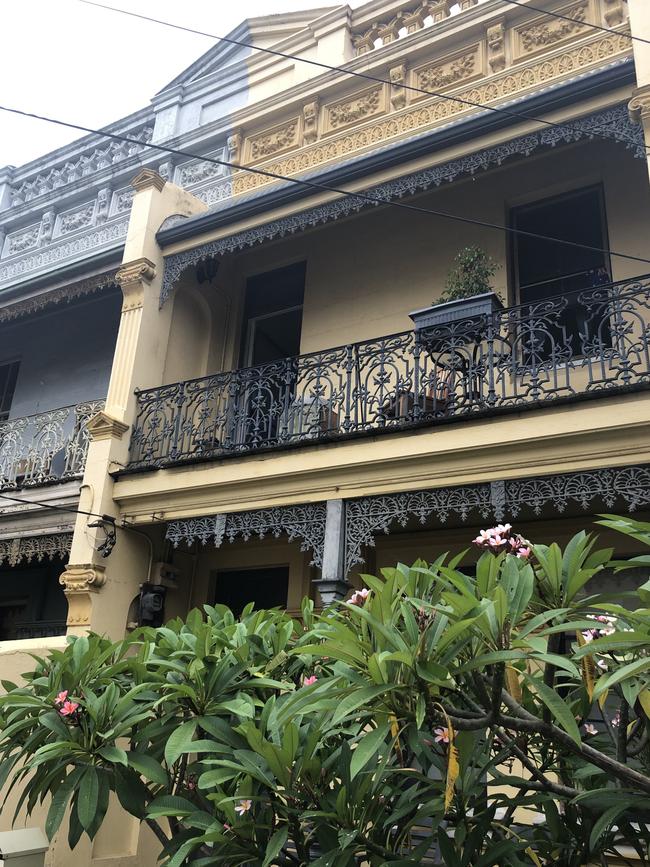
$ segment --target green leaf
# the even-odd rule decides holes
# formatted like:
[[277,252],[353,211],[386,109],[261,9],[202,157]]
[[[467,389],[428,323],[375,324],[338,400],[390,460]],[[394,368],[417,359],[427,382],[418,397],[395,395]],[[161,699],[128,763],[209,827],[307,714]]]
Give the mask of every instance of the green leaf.
[[159,763],[151,755],[135,752],[128,752],[127,757],[128,765],[138,772],[147,780],[160,785],[166,786],[169,781],[168,775]]
[[644,658],[632,662],[623,666],[619,669],[611,674],[600,678],[596,684],[593,696],[595,700],[606,691],[616,684],[628,677],[633,676],[649,669],[650,669],[650,658]]
[[97,750],[98,754],[107,761],[116,764],[127,765],[127,755],[124,750],[115,746],[107,745]]
[[337,725],[350,714],[366,703],[387,692],[387,686],[385,685],[379,685],[363,687],[356,689],[344,699],[340,703],[332,718],[332,726]]
[[98,774],[96,769],[91,767],[86,770],[81,780],[77,798],[77,809],[80,822],[84,830],[88,830],[92,824],[95,818],[98,803],[99,787]]
[[558,723],[577,744],[581,744],[580,732],[573,714],[567,705],[560,697],[555,690],[548,686],[539,678],[535,678],[525,672],[522,672],[523,677],[530,685],[539,698],[549,709]]
[[169,766],[174,764],[188,747],[192,740],[197,727],[198,721],[194,719],[183,724],[172,732],[165,746],[165,760]]
[[174,795],[164,795],[155,799],[147,808],[147,814],[151,817],[164,816],[183,817],[188,816],[197,811],[197,807],[185,798]]
[[45,832],[50,842],[59,828],[67,807],[69,799],[76,786],[79,779],[83,773],[83,769],[77,767],[61,784],[54,794],[53,794],[45,825]]
[[356,747],[352,752],[352,756],[350,764],[350,778],[353,779],[378,752],[384,744],[388,733],[388,725],[379,726],[379,727],[367,734],[363,734]]
[[277,857],[287,841],[288,835],[288,828],[284,827],[274,833],[267,844],[266,851],[262,867],[269,867]]

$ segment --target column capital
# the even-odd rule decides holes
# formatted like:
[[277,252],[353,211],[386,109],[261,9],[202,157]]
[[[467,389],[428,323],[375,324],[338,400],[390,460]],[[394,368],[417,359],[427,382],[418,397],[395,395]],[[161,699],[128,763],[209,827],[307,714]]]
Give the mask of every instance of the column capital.
[[149,285],[153,280],[156,274],[156,265],[147,258],[143,257],[122,265],[116,275],[116,281],[121,287],[124,299],[122,308],[123,312],[139,309],[143,306],[145,286]]
[[97,593],[105,583],[106,579],[104,566],[93,564],[81,564],[77,565],[69,565],[59,578],[59,583],[63,586],[68,602],[68,610],[67,627],[82,627],[90,625],[92,608],[92,594]]

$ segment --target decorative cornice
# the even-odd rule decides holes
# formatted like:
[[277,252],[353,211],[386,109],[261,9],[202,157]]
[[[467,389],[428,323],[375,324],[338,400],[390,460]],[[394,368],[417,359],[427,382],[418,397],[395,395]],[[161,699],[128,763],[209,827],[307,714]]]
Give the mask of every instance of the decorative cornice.
[[131,180],[131,186],[138,192],[150,189],[156,189],[161,193],[167,181],[157,172],[151,169],[144,169]]
[[96,441],[111,439],[121,439],[128,430],[130,426],[104,412],[100,411],[87,422],[86,427],[91,440]]
[[101,290],[116,286],[116,272],[112,271],[107,273],[82,280],[61,288],[44,292],[40,295],[8,304],[0,308],[0,323],[37,313],[57,304],[68,303],[81,297],[97,293]]
[[219,549],[226,538],[231,542],[238,538],[248,541],[252,537],[262,539],[269,535],[278,538],[282,535],[287,535],[289,542],[300,540],[302,552],[311,551],[312,557],[311,565],[322,567],[325,538],[326,504],[324,503],[278,507],[171,522],[167,529],[166,537],[176,548],[181,543],[192,545],[195,541],[205,546],[210,543]]
[[500,521],[517,518],[523,511],[538,517],[546,506],[555,514],[562,514],[571,503],[585,511],[603,505],[608,509],[624,507],[630,512],[650,504],[650,466],[633,466],[521,479],[503,480],[463,487],[453,487],[359,498],[346,501],[346,574],[354,566],[364,562],[362,550],[364,546],[374,547],[376,535],[389,533],[394,523],[404,527],[413,519],[424,525],[432,518],[444,525],[452,514],[464,522],[469,518]]
[[69,555],[72,539],[72,533],[57,533],[0,540],[0,564],[5,563],[13,567],[23,562],[30,562],[34,560],[40,562],[46,559],[52,560],[55,556],[65,560]]
[[[646,153],[642,127],[631,123],[626,106],[620,105],[567,123],[558,127],[549,127],[512,140],[370,188],[363,192],[387,202],[411,195],[502,164],[508,160],[529,155],[540,148],[550,148],[592,138],[594,134],[605,135],[633,150],[635,157],[646,159]],[[375,204],[364,199],[349,196],[225,237],[165,258],[163,279],[160,298],[160,307],[164,305],[184,271],[204,260],[251,247],[349,216]]]

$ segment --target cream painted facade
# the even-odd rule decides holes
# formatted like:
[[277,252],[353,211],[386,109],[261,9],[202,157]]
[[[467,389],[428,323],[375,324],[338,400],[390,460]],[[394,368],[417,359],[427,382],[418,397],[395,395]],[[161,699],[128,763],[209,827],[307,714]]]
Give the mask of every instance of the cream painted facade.
[[[650,280],[640,278],[650,271],[650,46],[629,36],[650,37],[650,8],[644,0],[536,0],[537,13],[499,0],[460,3],[374,0],[351,12],[345,5],[253,21],[234,32],[234,38],[344,69],[337,72],[252,50],[215,47],[153,99],[152,113],[123,121],[151,126],[149,140],[198,155],[189,161],[140,149],[114,171],[131,171],[132,189],[121,177],[106,185],[99,165],[96,197],[111,186],[106,228],[116,227],[110,276],[122,290],[122,308],[104,407],[87,423],[90,438],[78,508],[114,518],[116,546],[106,559],[98,550],[107,533],[79,513],[62,582],[68,604],[68,634],[95,630],[119,639],[137,622],[141,584],[163,587],[167,618],[222,597],[224,579],[256,592],[256,581],[279,580],[280,604],[297,611],[305,594],[328,601],[345,594],[363,572],[467,547],[477,528],[508,517],[529,539],[562,541],[606,511],[650,512]],[[599,197],[603,247],[621,254],[607,260],[607,296],[581,295],[582,329],[590,328],[588,351],[577,351],[561,304],[550,296],[527,296],[512,221],[529,206],[591,191]],[[484,248],[499,266],[493,281],[506,307],[496,332],[461,339],[449,324],[431,338],[414,337],[410,313],[439,300],[456,252],[470,244]],[[152,840],[116,811],[94,844],[71,856],[62,840],[55,841],[47,863],[122,867],[154,864]],[[105,275],[103,239],[96,257],[57,269],[11,288],[21,304]],[[62,644],[59,637],[0,645],[0,677],[17,677],[29,664],[28,652]],[[26,230],[27,193],[47,171],[23,180],[22,169],[13,172],[18,223],[5,245]],[[289,283],[259,281],[260,276],[305,265],[300,301],[277,302]],[[257,328],[268,343],[294,339],[296,358],[255,358]],[[312,183],[303,187],[246,171],[238,164]],[[401,208],[343,196],[341,190],[408,206]],[[204,154],[236,165],[227,168],[199,160]],[[56,232],[41,255],[56,257]],[[534,339],[548,341],[532,363]],[[74,195],[74,179],[55,195]],[[621,556],[638,553],[617,540]],[[560,283],[570,310],[570,284]]]

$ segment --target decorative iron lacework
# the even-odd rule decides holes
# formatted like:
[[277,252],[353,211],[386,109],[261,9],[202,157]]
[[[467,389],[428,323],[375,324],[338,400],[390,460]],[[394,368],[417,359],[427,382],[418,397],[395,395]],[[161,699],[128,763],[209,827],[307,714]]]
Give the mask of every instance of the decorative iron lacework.
[[[469,175],[497,166],[514,157],[528,156],[540,147],[554,147],[559,144],[606,136],[631,148],[635,157],[645,159],[646,155],[643,128],[631,120],[626,105],[621,105],[570,122],[560,127],[550,127],[478,152],[364,190],[365,194],[380,198],[387,202],[453,181],[460,176]],[[378,206],[368,201],[352,197],[346,197],[250,229],[165,258],[165,265],[160,301],[162,307],[185,270],[208,258],[250,247],[342,218],[366,208]]]
[[505,482],[505,496],[509,517],[517,517],[524,507],[532,508],[536,515],[540,513],[544,505],[550,503],[558,513],[563,513],[569,503],[577,504],[585,510],[589,509],[594,500],[602,500],[609,510],[619,503],[624,503],[630,513],[640,507],[650,505],[650,467],[628,467],[607,469],[583,473],[510,481]]
[[104,408],[104,401],[95,400],[30,416],[12,419],[0,423],[0,490],[37,486],[47,483],[78,478],[83,474],[89,442],[87,423],[95,414]]
[[176,548],[180,543],[191,544],[196,541],[204,545],[212,542],[218,549],[226,538],[232,543],[238,538],[248,541],[252,536],[262,539],[270,535],[276,538],[286,534],[289,542],[301,540],[301,551],[311,551],[313,556],[311,566],[322,567],[326,517],[326,503],[317,503],[306,505],[281,507],[171,522],[167,529],[166,537]]
[[571,502],[587,510],[599,501],[610,509],[624,504],[629,513],[640,507],[650,505],[650,466],[634,466],[621,468],[610,468],[578,473],[495,482],[463,487],[454,487],[362,498],[346,502],[346,574],[354,565],[363,563],[362,550],[364,546],[374,547],[376,534],[389,534],[391,526],[396,523],[403,527],[414,518],[424,524],[432,515],[443,525],[452,513],[465,522],[469,517],[499,521],[517,517],[524,508],[530,508],[538,516],[546,505],[562,514]]
[[346,547],[345,562],[347,574],[354,565],[363,563],[362,547],[375,545],[375,536],[380,533],[389,534],[391,525],[396,523],[404,528],[411,518],[416,518],[423,526],[432,515],[443,525],[452,514],[465,521],[469,515],[477,514],[486,519],[494,513],[490,483],[472,486],[454,487],[361,498],[346,502]]
[[70,552],[72,541],[72,533],[60,533],[12,539],[6,539],[0,540],[0,565],[7,564],[14,567],[22,562],[31,562],[35,560],[40,563],[45,559],[53,560],[56,556],[66,561]]
[[130,468],[158,468],[198,459],[204,460],[335,440],[369,433],[380,434],[536,407],[650,387],[650,277],[601,286],[598,275],[584,275],[584,279],[597,285],[556,297],[384,337],[137,392],[138,412],[131,439]]
[[6,305],[0,308],[0,323],[15,319],[41,311],[57,304],[68,303],[78,298],[97,293],[103,289],[107,289],[117,286],[115,278],[115,270],[106,274],[96,276],[50,291],[46,291],[41,295]]

